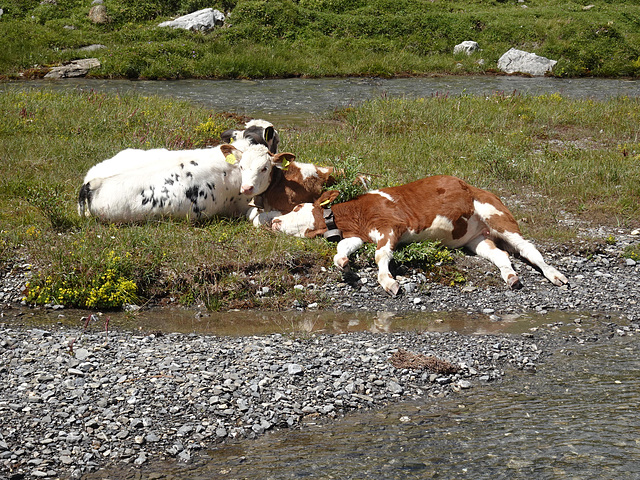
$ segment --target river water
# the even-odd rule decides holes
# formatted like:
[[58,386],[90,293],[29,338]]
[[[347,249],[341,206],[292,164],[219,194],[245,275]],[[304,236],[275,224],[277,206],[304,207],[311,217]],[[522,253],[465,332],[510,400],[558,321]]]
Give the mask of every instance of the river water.
[[[509,370],[502,382],[479,386],[444,399],[403,402],[379,411],[354,413],[330,423],[309,423],[301,430],[272,432],[252,441],[240,441],[205,452],[187,465],[173,462],[149,463],[134,472],[120,467],[90,475],[86,479],[231,479],[246,478],[269,479],[327,478],[350,479],[581,479],[640,479],[640,353],[636,336],[617,336],[609,340],[581,345],[571,343],[555,352],[532,374]],[[297,79],[241,81],[152,81],[75,80],[2,83],[0,88],[92,89],[96,91],[169,96],[201,104],[217,111],[230,111],[268,119],[298,121],[380,96],[428,97],[437,95],[540,94],[558,93],[570,97],[602,99],[620,95],[640,97],[640,82],[621,80],[496,77],[446,77],[394,79]],[[523,317],[498,323],[465,316],[438,316],[386,317],[383,313],[375,315],[287,314],[227,314],[223,320],[214,313],[194,316],[193,312],[179,311],[148,319],[138,315],[134,323],[145,328],[225,335],[295,332],[346,332],[364,329],[381,333],[402,329],[424,328],[459,331],[470,335],[498,331],[517,334],[540,323],[540,317]],[[552,320],[571,324],[571,315],[559,313]]]
[[81,89],[117,93],[133,92],[144,95],[156,95],[167,96],[197,103],[218,111],[229,111],[268,119],[275,123],[282,118],[302,120],[340,108],[382,96],[415,98],[439,95],[490,95],[495,93],[540,95],[558,93],[567,97],[601,99],[618,96],[640,96],[640,81],[611,79],[560,79],[543,77],[495,76],[443,76],[441,77],[380,79],[367,77],[361,78],[279,79],[257,80],[203,80],[147,81],[85,79],[41,80],[22,82],[0,83],[0,91],[10,85],[59,90]]

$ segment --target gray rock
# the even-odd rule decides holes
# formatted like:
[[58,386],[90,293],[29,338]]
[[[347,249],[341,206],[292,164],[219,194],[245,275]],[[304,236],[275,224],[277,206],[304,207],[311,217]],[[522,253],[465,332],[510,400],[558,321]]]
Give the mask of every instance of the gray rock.
[[516,73],[522,73],[534,76],[542,76],[552,70],[557,61],[531,53],[513,48],[501,56],[498,62],[498,68],[502,71],[509,74]]
[[96,4],[92,6],[89,12],[88,16],[90,21],[97,24],[104,24],[109,23],[110,19],[107,12],[106,6],[100,3],[101,4]]
[[56,79],[78,77],[84,76],[93,68],[99,68],[101,65],[98,59],[94,58],[88,58],[86,59],[73,60],[61,66],[53,67],[45,76],[45,78],[52,79]]
[[212,8],[206,8],[178,18],[173,20],[160,23],[157,27],[166,27],[177,28],[196,31],[208,31],[224,24],[225,17],[223,13]]
[[473,41],[463,41],[463,42],[455,46],[453,51],[454,55],[456,54],[463,53],[467,55],[470,55],[475,52],[479,50],[479,46],[477,42]]

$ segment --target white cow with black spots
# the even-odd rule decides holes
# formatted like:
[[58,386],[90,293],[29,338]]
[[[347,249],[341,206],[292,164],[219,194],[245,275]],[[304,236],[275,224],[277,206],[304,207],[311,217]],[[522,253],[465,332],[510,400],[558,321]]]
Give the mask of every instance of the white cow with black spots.
[[289,153],[272,155],[264,145],[253,145],[240,150],[233,145],[224,144],[214,148],[172,151],[163,149],[145,150],[128,149],[92,168],[88,173],[80,190],[78,201],[78,211],[81,216],[93,216],[102,221],[115,222],[133,222],[156,218],[188,218],[196,220],[218,215],[235,216],[244,215],[250,207],[252,197],[263,192],[268,188],[274,163],[293,160],[294,156]]

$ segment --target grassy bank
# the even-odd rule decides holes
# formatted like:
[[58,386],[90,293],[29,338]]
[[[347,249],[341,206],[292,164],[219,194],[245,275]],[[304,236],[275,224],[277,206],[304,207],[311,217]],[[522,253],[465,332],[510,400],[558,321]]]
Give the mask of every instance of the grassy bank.
[[[31,263],[36,274],[27,293],[30,301],[103,308],[170,298],[183,304],[202,303],[213,309],[240,307],[278,308],[300,302],[325,301],[311,290],[302,292],[292,288],[296,285],[340,280],[340,274],[330,266],[335,247],[321,240],[305,241],[254,228],[241,219],[220,219],[198,225],[169,221],[120,226],[105,225],[77,217],[75,199],[85,173],[92,165],[126,148],[190,148],[210,144],[224,129],[235,124],[234,119],[188,104],[152,97],[9,90],[0,97],[0,110],[5,115],[0,125],[0,162],[3,174],[0,183],[0,269],[7,270],[16,262]],[[619,98],[606,101],[572,100],[555,95],[535,97],[498,95],[487,98],[468,96],[407,100],[389,99],[372,101],[301,127],[278,125],[282,137],[281,150],[294,152],[299,160],[326,164],[338,159],[356,158],[379,186],[399,184],[432,174],[453,174],[500,194],[521,222],[525,235],[538,240],[569,242],[576,236],[573,228],[557,221],[569,216],[598,224],[636,227],[640,212],[640,142],[638,138],[640,107],[637,99]],[[257,296],[255,291],[268,286],[267,295]],[[442,270],[448,282],[456,278]]]
[[[92,24],[87,17],[91,1],[71,0],[47,3],[36,0],[7,0],[1,5],[5,12],[0,20],[0,74],[11,77],[23,71],[28,76],[40,76],[51,65],[77,58],[96,56],[103,65],[92,76],[167,79],[193,77],[226,78],[357,75],[389,76],[440,73],[488,73],[496,71],[498,58],[512,47],[534,52],[558,61],[553,74],[564,77],[589,76],[638,76],[640,72],[640,5],[635,1],[600,1],[589,5],[574,1],[458,0],[437,1],[381,0],[217,0],[209,3],[198,0],[104,0],[110,19],[107,24]],[[225,26],[209,33],[197,33],[158,27],[159,22],[206,7],[213,7],[230,14]],[[470,56],[453,54],[453,46],[465,40],[476,40],[483,50]],[[89,44],[100,44],[107,47],[90,53],[77,50]]]

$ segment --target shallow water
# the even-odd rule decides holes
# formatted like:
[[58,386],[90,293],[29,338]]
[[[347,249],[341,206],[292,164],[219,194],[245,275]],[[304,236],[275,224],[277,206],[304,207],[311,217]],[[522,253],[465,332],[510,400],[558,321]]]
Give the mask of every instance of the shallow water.
[[0,83],[0,90],[14,86],[21,88],[50,88],[54,90],[94,90],[99,92],[124,93],[133,92],[144,95],[158,95],[176,98],[200,104],[217,111],[227,111],[265,118],[275,123],[284,117],[289,121],[307,119],[312,116],[383,96],[413,98],[460,94],[489,95],[496,93],[541,95],[557,93],[572,98],[588,98],[601,99],[619,96],[640,97],[640,81],[612,79],[562,79],[542,77],[496,76],[443,76],[439,77],[382,79],[378,78],[344,78],[244,80],[202,80],[146,81],[84,79],[40,80]]
[[169,462],[151,463],[134,472],[117,468],[88,475],[83,478],[198,479],[225,478],[296,479],[300,478],[381,479],[433,478],[486,480],[505,479],[640,479],[640,351],[635,337],[617,337],[602,343],[581,345],[570,344],[555,353],[533,374],[510,370],[500,383],[477,385],[452,397],[405,402],[377,411],[353,413],[331,422],[309,420],[303,429],[275,431],[254,440],[245,440],[200,453],[188,464]]
[[463,312],[432,312],[406,313],[365,311],[359,312],[323,311],[264,311],[252,310],[213,312],[181,308],[157,308],[150,310],[130,313],[118,312],[94,314],[87,322],[89,312],[78,310],[27,310],[21,315],[16,317],[6,316],[1,321],[29,326],[46,327],[58,324],[94,332],[114,330],[114,329],[145,332],[179,333],[224,336],[266,335],[275,333],[286,334],[330,334],[368,331],[374,333],[386,333],[407,331],[424,332],[440,332],[453,331],[464,334],[510,333],[517,334],[546,325],[560,325],[564,328],[576,328],[576,322],[591,321],[591,315],[579,313],[551,312],[544,314],[533,313],[501,316],[498,321],[484,314],[471,315]]

